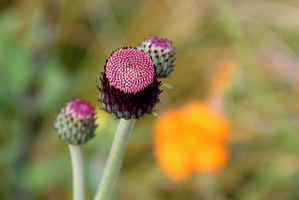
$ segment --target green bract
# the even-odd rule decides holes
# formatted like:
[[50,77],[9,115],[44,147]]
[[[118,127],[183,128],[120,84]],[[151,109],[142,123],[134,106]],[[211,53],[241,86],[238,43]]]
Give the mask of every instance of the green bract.
[[175,51],[174,53],[175,48],[172,45],[171,41],[170,41],[166,39],[155,37],[147,37],[138,47],[138,49],[143,51],[148,54],[151,58],[154,64],[158,78],[164,78],[168,77],[171,72],[173,71],[175,58]]
[[94,116],[94,109],[89,103],[79,99],[76,99],[71,101],[62,108],[57,116],[53,125],[60,139],[70,144],[81,144],[85,143],[94,137],[95,135],[94,133],[96,128]]

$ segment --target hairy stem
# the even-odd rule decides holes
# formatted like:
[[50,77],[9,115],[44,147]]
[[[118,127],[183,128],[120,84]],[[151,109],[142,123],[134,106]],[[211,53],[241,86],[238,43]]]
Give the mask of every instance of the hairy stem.
[[109,200],[111,196],[118,176],[123,159],[127,145],[130,135],[131,132],[134,126],[136,120],[127,120],[121,119],[114,139],[109,155],[104,171],[95,199],[96,200]]
[[72,162],[73,178],[73,200],[84,200],[84,180],[82,163],[82,159],[81,155],[80,148],[78,145],[74,145],[68,144],[69,148]]

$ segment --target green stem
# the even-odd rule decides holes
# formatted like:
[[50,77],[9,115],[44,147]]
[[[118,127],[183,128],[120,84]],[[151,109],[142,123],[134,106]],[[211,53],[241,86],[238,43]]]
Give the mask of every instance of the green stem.
[[69,148],[72,162],[73,176],[73,200],[84,200],[84,181],[83,174],[82,159],[81,155],[80,148],[78,145],[74,145],[68,144]]
[[100,185],[99,185],[95,200],[109,200],[111,196],[118,176],[123,159],[128,141],[136,120],[127,120],[121,119],[114,139],[109,155],[107,163],[104,170]]

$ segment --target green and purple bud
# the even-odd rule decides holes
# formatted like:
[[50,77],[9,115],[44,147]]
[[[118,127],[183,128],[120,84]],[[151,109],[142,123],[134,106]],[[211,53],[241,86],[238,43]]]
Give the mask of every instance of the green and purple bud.
[[155,37],[149,36],[151,37],[145,38],[145,39],[138,47],[138,49],[143,51],[148,54],[151,58],[154,64],[158,78],[164,78],[168,77],[171,72],[173,71],[175,58],[175,49],[176,48],[172,47],[172,42],[165,38],[166,39]]
[[74,99],[65,105],[60,111],[57,116],[53,125],[60,139],[68,143],[68,144],[72,144],[76,145],[85,143],[94,137],[95,135],[94,133],[97,126],[95,123],[95,119],[94,117],[95,113],[94,109],[91,104],[87,102],[80,99]]
[[104,110],[118,118],[131,119],[136,119],[153,112],[153,108],[159,100],[159,95],[161,92],[159,89],[160,83],[157,79],[153,62],[147,54],[137,49],[131,48],[124,48],[113,52],[107,61],[103,72],[101,72],[100,80],[98,83],[98,88],[100,93],[99,100],[103,106],[103,110]]

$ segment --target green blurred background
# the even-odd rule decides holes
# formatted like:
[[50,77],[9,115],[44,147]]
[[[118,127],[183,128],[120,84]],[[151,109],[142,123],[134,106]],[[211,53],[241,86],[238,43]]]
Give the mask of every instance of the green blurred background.
[[99,126],[96,138],[86,145],[82,146],[86,183],[86,199],[92,199],[104,166],[118,121],[103,111],[99,111],[100,105],[95,96],[98,92],[96,86],[97,75],[103,68],[105,61],[113,50],[126,46],[135,47],[151,34],[170,39],[176,49],[176,68],[166,82],[176,87],[175,91],[165,89],[161,96],[162,105],[157,106],[158,115],[164,110],[177,108],[193,100],[207,101],[211,87],[209,79],[215,74],[218,63],[228,58],[237,64],[230,86],[225,92],[224,111],[233,126],[229,141],[230,159],[225,169],[214,175],[197,174],[185,183],[174,183],[163,174],[155,161],[152,151],[152,126],[156,118],[150,115],[137,121],[130,141],[114,196],[118,200],[187,200],[191,199],[244,200],[292,200],[299,199],[299,167],[298,109],[296,83],[299,61],[299,1],[295,0],[112,0],[42,0],[1,0],[0,5],[0,200],[16,199],[20,200],[43,199],[72,199],[72,184],[70,159],[67,145],[58,139],[51,125],[56,114],[66,102],[77,97],[92,102],[97,109]]

